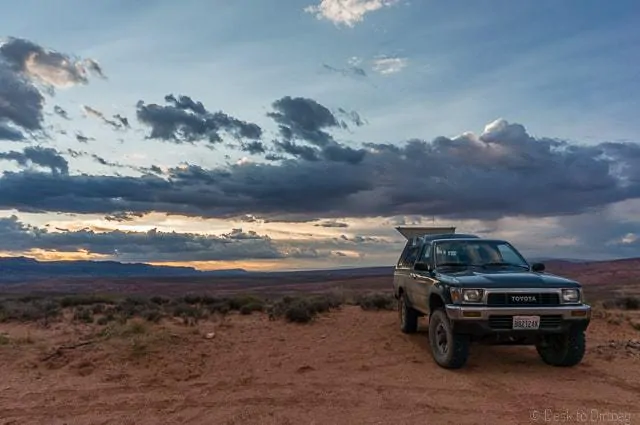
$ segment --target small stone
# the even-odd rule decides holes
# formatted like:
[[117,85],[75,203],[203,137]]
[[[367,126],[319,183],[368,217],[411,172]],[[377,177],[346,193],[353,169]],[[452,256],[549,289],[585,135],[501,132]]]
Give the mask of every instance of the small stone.
[[215,332],[210,332],[205,335],[205,339],[213,339],[215,336],[216,335]]

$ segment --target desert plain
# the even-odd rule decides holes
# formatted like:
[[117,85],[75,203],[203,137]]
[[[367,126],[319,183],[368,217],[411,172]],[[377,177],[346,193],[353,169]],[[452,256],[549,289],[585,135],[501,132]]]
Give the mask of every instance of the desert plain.
[[135,279],[112,281],[42,282],[3,286],[0,313],[0,424],[79,424],[433,424],[640,423],[640,260],[580,264],[548,263],[548,271],[583,281],[588,302],[595,308],[587,337],[587,353],[582,363],[572,369],[546,366],[538,357],[534,347],[472,346],[469,364],[461,370],[443,370],[434,363],[428,349],[425,317],[417,335],[401,334],[391,292],[391,275],[338,276],[291,273],[274,279],[226,278],[192,281],[179,278],[150,281]]

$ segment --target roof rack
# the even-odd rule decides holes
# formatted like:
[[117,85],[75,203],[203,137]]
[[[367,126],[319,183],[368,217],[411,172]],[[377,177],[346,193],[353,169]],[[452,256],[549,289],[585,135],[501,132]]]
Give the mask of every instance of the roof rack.
[[406,227],[400,226],[395,228],[398,232],[402,234],[407,240],[425,235],[446,234],[454,234],[457,227]]

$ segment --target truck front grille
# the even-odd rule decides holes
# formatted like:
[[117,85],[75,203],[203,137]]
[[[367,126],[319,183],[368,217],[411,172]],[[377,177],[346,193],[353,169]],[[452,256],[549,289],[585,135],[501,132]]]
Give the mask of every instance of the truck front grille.
[[[492,329],[499,330],[507,330],[512,328],[513,315],[493,315],[489,317],[489,325]],[[541,315],[540,318],[540,325],[539,329],[547,330],[551,330],[559,328],[561,324],[562,320],[562,315]]]
[[503,293],[488,293],[487,305],[492,306],[542,306],[551,306],[560,304],[560,299],[557,293],[540,292],[524,293],[512,293],[507,292]]

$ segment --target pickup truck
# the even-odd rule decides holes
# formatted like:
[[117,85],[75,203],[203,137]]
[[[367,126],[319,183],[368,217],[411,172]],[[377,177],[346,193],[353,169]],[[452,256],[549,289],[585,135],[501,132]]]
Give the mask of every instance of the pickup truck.
[[570,367],[580,363],[585,353],[585,333],[591,318],[591,307],[583,302],[582,287],[578,282],[545,272],[544,263],[529,264],[518,250],[506,240],[482,238],[476,235],[455,233],[455,227],[396,227],[407,241],[394,270],[393,289],[398,306],[401,331],[408,334],[417,332],[419,317],[428,317],[428,336],[431,353],[436,363],[443,368],[454,369],[463,367],[467,362],[470,344],[475,342],[497,345],[534,345],[541,359],[548,365]]

